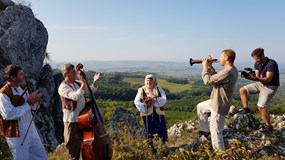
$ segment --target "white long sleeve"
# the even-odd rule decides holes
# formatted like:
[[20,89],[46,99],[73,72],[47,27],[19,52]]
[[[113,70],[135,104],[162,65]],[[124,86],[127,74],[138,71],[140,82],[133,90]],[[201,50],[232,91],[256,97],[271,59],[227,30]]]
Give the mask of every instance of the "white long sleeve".
[[[34,123],[33,121],[33,117],[31,113],[31,109],[27,101],[29,95],[27,91],[23,96],[24,100],[25,98],[25,103],[21,106],[13,106],[11,102],[9,97],[5,94],[4,93],[0,93],[0,112],[3,119],[8,120],[17,120],[19,129],[19,137],[6,137],[6,141],[9,146],[14,158],[19,159],[32,159],[30,158],[32,157],[28,155],[33,155],[33,159],[47,159],[45,151],[38,133]],[[23,89],[19,86],[20,87],[13,87],[12,91],[13,95],[20,95],[23,93]],[[30,148],[37,148],[36,150]],[[29,153],[30,154],[25,154],[25,153]]]
[[[63,121],[66,122],[76,122],[78,121],[78,117],[81,111],[84,109],[86,101],[85,100],[85,96],[84,98],[85,91],[80,89],[80,86],[76,83],[71,84],[67,84],[64,82],[62,82],[59,87],[58,92],[60,96],[76,101],[77,101],[77,106],[75,110],[73,111],[65,109],[63,109]],[[97,91],[98,87],[94,87],[92,84],[90,87],[93,93]]]
[[143,89],[139,88],[135,98],[134,103],[139,112],[146,112],[146,107],[145,109],[144,103],[141,102],[141,100],[143,97],[142,92],[142,90]]
[[[145,107],[143,102],[141,102],[141,99],[143,99],[142,88],[139,88],[137,94],[135,98],[134,103],[137,109],[141,112],[146,112],[146,107]],[[157,99],[158,100],[154,101],[153,106],[156,107],[162,107],[166,104],[167,100],[166,95],[163,89],[159,89],[159,91],[161,95],[161,97],[157,97]]]
[[59,87],[58,91],[59,95],[72,100],[77,101],[84,96],[85,91],[80,89],[80,85],[79,87],[76,83],[70,84],[69,85],[63,82],[62,82],[60,86]]
[[162,97],[157,97],[157,99],[158,100],[154,101],[153,106],[156,107],[162,107],[166,104],[167,100],[166,95],[163,89],[159,89],[161,96]]
[[22,106],[14,107],[12,104],[9,98],[6,94],[2,93],[0,93],[0,112],[3,119],[8,120],[15,120],[19,119],[29,111],[30,111],[30,107],[28,103],[26,101]]

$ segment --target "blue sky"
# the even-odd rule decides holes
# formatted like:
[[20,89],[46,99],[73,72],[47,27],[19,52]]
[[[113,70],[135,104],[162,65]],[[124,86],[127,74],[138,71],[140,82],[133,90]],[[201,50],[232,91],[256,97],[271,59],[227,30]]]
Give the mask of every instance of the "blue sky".
[[49,34],[49,38],[47,50],[51,55],[51,59],[58,62],[63,61],[101,60],[150,60],[184,62],[188,62],[190,57],[197,59],[206,58],[210,53],[214,58],[218,58],[222,49],[229,48],[234,49],[237,54],[236,62],[239,63],[245,62],[254,63],[250,55],[253,49],[260,47],[264,47],[266,56],[272,58],[281,63],[285,53],[284,41],[285,35],[285,1],[281,0],[206,0],[86,0],[82,1],[70,0],[26,0],[31,3],[31,8],[37,18],[43,22],[47,29]]

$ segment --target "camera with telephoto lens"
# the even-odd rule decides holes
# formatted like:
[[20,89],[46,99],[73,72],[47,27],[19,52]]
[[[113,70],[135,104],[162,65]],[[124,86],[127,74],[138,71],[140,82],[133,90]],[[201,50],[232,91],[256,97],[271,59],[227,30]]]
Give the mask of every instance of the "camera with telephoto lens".
[[241,77],[247,78],[251,77],[251,74],[254,78],[255,77],[255,73],[252,68],[244,68],[244,71],[238,71],[241,72]]

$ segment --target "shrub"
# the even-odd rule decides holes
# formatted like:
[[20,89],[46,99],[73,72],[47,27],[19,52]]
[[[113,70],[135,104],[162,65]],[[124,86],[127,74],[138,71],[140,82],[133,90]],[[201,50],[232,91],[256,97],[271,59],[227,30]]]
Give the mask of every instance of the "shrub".
[[4,137],[0,137],[0,159],[3,160],[8,160],[12,159],[12,155],[11,154],[8,146]]

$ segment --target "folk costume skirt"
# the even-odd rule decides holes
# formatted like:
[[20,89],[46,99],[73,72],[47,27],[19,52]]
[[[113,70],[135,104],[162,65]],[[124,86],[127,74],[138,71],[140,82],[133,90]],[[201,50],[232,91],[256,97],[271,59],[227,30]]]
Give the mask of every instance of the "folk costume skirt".
[[148,134],[148,138],[153,138],[156,133],[160,138],[161,138],[163,142],[167,141],[168,138],[166,125],[165,120],[165,119],[164,115],[158,115],[154,109],[153,114],[152,114],[148,116],[143,116],[144,125],[146,130],[146,137]]

